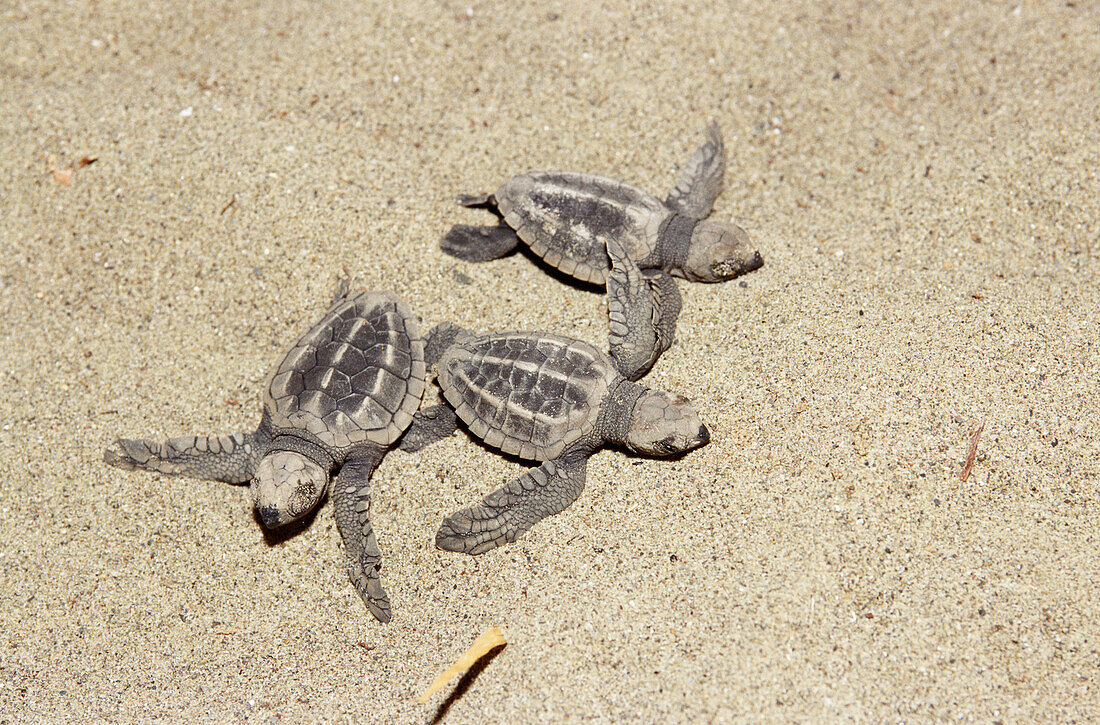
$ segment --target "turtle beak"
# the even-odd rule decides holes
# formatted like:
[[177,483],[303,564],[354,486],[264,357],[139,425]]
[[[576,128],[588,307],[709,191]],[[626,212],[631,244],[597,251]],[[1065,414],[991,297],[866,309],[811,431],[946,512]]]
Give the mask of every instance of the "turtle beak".
[[696,449],[706,445],[710,442],[710,433],[708,428],[701,423],[698,430],[685,441],[685,445],[680,449],[680,453],[685,453]]
[[266,506],[258,508],[258,514],[267,529],[274,529],[280,527],[282,524],[278,510],[273,507]]

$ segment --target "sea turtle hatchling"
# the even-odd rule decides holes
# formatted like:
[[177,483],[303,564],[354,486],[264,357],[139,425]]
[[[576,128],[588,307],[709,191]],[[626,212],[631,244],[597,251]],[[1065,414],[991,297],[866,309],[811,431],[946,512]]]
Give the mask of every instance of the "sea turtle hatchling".
[[[706,128],[706,140],[681,169],[677,183],[663,202],[636,187],[594,174],[556,171],[527,173],[510,178],[495,193],[459,196],[460,205],[490,210],[500,221],[494,226],[455,225],[440,242],[443,251],[464,261],[479,262],[500,258],[526,242],[532,252],[563,273],[586,282],[608,285],[609,294],[617,281],[608,277],[613,268],[609,240],[618,240],[625,256],[637,263],[640,285],[618,294],[621,302],[642,306],[640,313],[625,316],[628,324],[649,324],[655,329],[635,334],[612,334],[611,353],[621,373],[631,380],[639,379],[670,344],[681,302],[672,276],[699,282],[722,282],[759,268],[764,263],[744,230],[735,224],[706,220],[721,189],[725,168],[725,149],[716,123]],[[640,336],[654,339],[656,350],[636,346]]]
[[485,497],[481,504],[447,516],[437,534],[436,543],[440,549],[479,554],[516,539],[537,522],[568,507],[582,493],[589,456],[606,444],[616,444],[645,455],[668,456],[683,453],[708,443],[710,433],[686,398],[630,382],[618,373],[611,358],[585,342],[555,334],[531,332],[511,332],[476,336],[445,322],[428,335],[426,360],[430,367],[438,356],[437,379],[447,403],[421,410],[400,446],[413,451],[450,434],[455,429],[455,415],[489,446],[542,464]]
[[146,469],[167,474],[238,483],[251,482],[252,499],[264,525],[274,529],[304,516],[318,504],[331,483],[335,520],[346,549],[349,577],[371,613],[382,623],[391,620],[391,605],[379,577],[381,554],[369,518],[370,503],[369,478],[390,446],[403,434],[415,415],[425,388],[424,347],[406,303],[390,292],[347,293],[344,284],[326,314],[299,339],[276,368],[265,393],[263,416],[257,431],[217,436],[178,437],[162,442],[120,439],[104,453],[106,463],[125,469]]

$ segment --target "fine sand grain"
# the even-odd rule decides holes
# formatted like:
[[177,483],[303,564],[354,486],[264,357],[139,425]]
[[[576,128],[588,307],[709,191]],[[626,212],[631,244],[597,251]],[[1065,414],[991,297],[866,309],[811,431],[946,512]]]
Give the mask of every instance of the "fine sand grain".
[[[1100,233],[1100,7],[1094,2],[828,2],[642,3],[216,2],[14,0],[0,5],[0,620],[0,721],[431,721],[454,684],[421,706],[414,699],[487,628],[500,626],[508,642],[446,713],[447,722],[1082,721],[1100,717]],[[367,287],[396,290],[429,325],[448,319],[475,329],[547,329],[606,344],[603,297],[556,281],[521,254],[479,266],[442,256],[437,241],[450,225],[488,218],[453,204],[456,193],[491,190],[513,172],[570,168],[613,176],[662,195],[712,118],[721,123],[729,153],[727,185],[714,213],[751,231],[767,264],[738,283],[687,285],[677,340],[647,380],[693,398],[713,434],[712,444],[672,463],[606,450],[592,460],[584,496],[515,544],[476,558],[436,551],[432,537],[444,514],[472,503],[522,470],[460,435],[414,456],[392,451],[374,477],[374,513],[395,619],[377,625],[349,585],[329,505],[291,536],[266,537],[242,487],[106,468],[101,451],[115,438],[249,430],[258,422],[264,377],[296,336],[322,312],[345,268]],[[971,472],[960,480],[973,432],[984,422]]]

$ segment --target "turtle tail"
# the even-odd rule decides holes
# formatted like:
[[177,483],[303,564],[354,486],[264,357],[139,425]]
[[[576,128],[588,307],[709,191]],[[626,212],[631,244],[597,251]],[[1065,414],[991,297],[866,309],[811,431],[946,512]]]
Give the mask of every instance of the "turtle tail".
[[520,241],[514,230],[503,224],[491,226],[454,225],[441,241],[440,247],[446,254],[468,262],[484,262],[504,257],[516,249]]

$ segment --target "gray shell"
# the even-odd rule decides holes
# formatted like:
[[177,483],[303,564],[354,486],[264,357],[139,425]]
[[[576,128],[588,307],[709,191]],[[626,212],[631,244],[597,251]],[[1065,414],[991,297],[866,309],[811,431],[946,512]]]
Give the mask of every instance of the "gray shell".
[[631,256],[638,262],[651,254],[655,248],[661,223],[671,212],[661,201],[634,187],[602,176],[573,172],[536,172],[513,177],[493,195],[504,220],[531,249],[548,263],[565,273],[585,281],[604,284],[609,267],[605,239],[610,236],[619,237],[631,252]]
[[326,446],[338,451],[366,441],[387,447],[394,442],[409,425],[423,395],[426,377],[423,344],[407,306],[393,293],[363,292],[337,300],[324,317],[299,339],[275,371],[263,400],[274,429],[305,429]]
[[438,379],[445,397],[474,434],[507,453],[529,459],[546,460],[557,457],[565,447],[591,432],[596,424],[602,402],[617,373],[610,359],[591,345],[566,337],[544,333],[513,332],[486,335],[465,340],[448,348],[439,364]]

